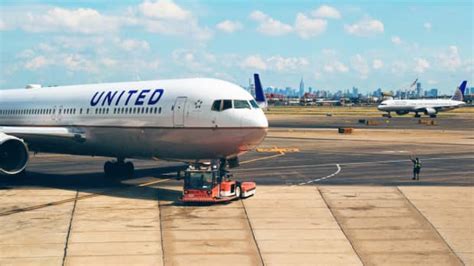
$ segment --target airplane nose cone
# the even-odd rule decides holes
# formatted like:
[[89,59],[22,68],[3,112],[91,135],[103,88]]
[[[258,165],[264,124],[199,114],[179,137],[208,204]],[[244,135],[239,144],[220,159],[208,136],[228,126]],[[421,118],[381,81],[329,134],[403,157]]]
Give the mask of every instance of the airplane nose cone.
[[258,126],[264,128],[268,128],[269,124],[266,116],[262,110],[257,117],[257,122]]

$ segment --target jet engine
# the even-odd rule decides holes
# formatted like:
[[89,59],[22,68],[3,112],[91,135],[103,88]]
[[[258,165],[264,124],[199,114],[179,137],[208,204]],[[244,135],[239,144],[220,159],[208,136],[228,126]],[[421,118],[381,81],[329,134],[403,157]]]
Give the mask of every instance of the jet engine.
[[436,115],[437,113],[437,111],[433,108],[426,108],[424,112],[426,115],[431,115],[429,116],[433,115]]
[[29,156],[27,147],[23,140],[16,137],[4,134],[0,132],[0,174],[9,175],[14,175],[19,173],[24,170],[28,162]]
[[396,111],[396,114],[399,115],[404,115],[409,113],[409,111]]

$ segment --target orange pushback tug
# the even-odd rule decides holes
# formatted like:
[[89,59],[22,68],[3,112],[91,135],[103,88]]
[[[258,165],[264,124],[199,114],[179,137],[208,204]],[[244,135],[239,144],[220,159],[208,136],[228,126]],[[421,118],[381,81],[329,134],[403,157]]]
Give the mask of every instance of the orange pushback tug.
[[226,202],[240,198],[247,198],[255,194],[256,190],[256,186],[255,182],[240,182],[231,180],[231,175],[223,169],[221,169],[215,164],[207,165],[201,164],[199,165],[190,165],[188,169],[184,172],[184,181],[183,194],[180,200],[185,203],[213,203]]

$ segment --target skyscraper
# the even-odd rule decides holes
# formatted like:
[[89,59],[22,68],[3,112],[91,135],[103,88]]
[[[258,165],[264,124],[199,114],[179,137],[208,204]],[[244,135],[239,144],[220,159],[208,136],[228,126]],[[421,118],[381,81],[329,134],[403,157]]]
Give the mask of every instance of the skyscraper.
[[416,84],[416,97],[418,98],[422,96],[422,89],[421,84],[422,83],[418,82]]
[[304,82],[302,77],[300,82],[299,89],[299,96],[301,97],[303,96],[305,91],[304,88]]

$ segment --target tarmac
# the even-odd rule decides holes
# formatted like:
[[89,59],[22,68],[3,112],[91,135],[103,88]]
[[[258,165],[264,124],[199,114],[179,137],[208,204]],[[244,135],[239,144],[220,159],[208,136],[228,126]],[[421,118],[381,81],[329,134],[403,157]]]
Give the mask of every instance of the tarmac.
[[[241,157],[241,166],[233,171],[236,179],[257,181],[257,194],[250,198],[212,206],[185,206],[179,203],[182,181],[175,180],[176,171],[183,168],[182,164],[170,162],[134,161],[137,169],[133,179],[107,179],[101,174],[102,165],[106,158],[40,154],[32,157],[26,177],[18,178],[0,177],[0,265],[267,265],[474,265],[474,132],[464,130],[393,128],[358,128],[350,135],[339,134],[332,128],[296,127],[271,128],[262,149],[282,148],[277,152],[251,152]],[[419,156],[423,166],[420,181],[411,180],[411,156]]]

